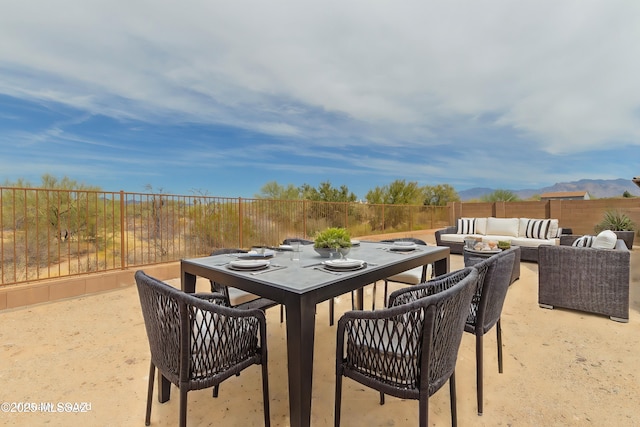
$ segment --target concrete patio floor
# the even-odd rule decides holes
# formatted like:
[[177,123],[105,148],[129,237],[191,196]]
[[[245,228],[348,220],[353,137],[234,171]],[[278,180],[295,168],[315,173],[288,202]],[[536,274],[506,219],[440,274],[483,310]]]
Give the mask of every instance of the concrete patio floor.
[[[637,368],[640,363],[640,256],[637,248],[632,254],[630,322],[626,324],[614,322],[605,317],[561,309],[549,310],[537,306],[537,264],[522,262],[520,279],[510,287],[502,317],[504,356],[504,374],[498,374],[495,331],[485,337],[485,393],[484,416],[478,417],[476,410],[475,369],[475,337],[469,334],[463,336],[456,373],[459,426],[631,426],[640,423],[640,376]],[[0,313],[1,399],[0,425],[36,425],[143,426],[149,364],[149,350],[136,289],[133,283],[131,287],[105,293],[7,311]],[[188,396],[188,423],[193,426],[246,426],[263,425],[260,369],[252,367],[221,385],[219,399],[212,398],[210,389],[190,392]],[[388,397],[385,406],[378,405],[378,393],[345,378],[342,417],[344,426],[408,426],[417,424],[418,403]],[[312,415],[312,426],[331,426],[333,421],[336,328],[328,326],[328,303],[322,303],[317,309]],[[285,343],[285,325],[279,322],[279,308],[267,310],[271,420],[273,426],[288,426],[288,400]],[[173,386],[171,401],[160,405],[154,397],[151,426],[174,426],[178,419],[178,391]],[[446,385],[429,400],[430,425],[450,425],[449,393]],[[58,409],[58,402],[74,404],[69,409],[87,412],[44,412],[47,403]],[[337,316],[350,308],[350,295],[338,299]],[[6,412],[8,402],[10,411],[22,409],[21,403],[32,403],[36,412]],[[451,255],[451,270],[462,268],[462,256]],[[378,282],[376,307],[382,306],[382,282]],[[371,289],[366,288],[365,305],[370,308]],[[421,236],[433,245],[433,235]],[[206,282],[199,285],[199,290],[207,290]]]

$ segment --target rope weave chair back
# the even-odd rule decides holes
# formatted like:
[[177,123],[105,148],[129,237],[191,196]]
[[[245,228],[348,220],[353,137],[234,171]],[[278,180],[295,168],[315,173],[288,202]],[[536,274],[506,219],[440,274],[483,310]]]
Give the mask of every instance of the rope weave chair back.
[[515,253],[513,249],[500,252],[473,266],[479,270],[480,277],[477,290],[472,301],[469,317],[466,324],[474,325],[474,328],[479,328],[483,334],[490,330],[499,320],[510,283],[515,260]]
[[[467,268],[440,280],[436,279],[431,282],[431,289],[424,291],[429,296],[419,297],[415,287],[394,291],[393,306],[382,310],[366,312],[360,311],[347,312],[338,322],[336,376],[336,425],[339,425],[340,411],[341,379],[343,375],[374,389],[400,398],[421,400],[420,407],[421,425],[426,425],[427,409],[427,399],[453,376],[462,334],[472,296],[476,288],[478,273],[474,268]],[[411,293],[405,298],[398,297],[400,293]],[[455,397],[452,392],[452,406]]]
[[266,317],[260,309],[241,310],[226,306],[226,298],[219,294],[187,294],[139,271],[135,274],[151,355],[151,369],[148,394],[146,423],[149,425],[153,384],[153,373],[157,367],[165,378],[180,388],[181,395],[180,410],[180,425],[186,425],[186,392],[216,386],[229,377],[234,376],[253,364],[262,365],[265,424],[269,424],[266,336]]
[[511,248],[490,257],[474,265],[478,269],[480,276],[477,289],[472,300],[464,331],[474,334],[476,338],[476,381],[478,414],[483,414],[483,336],[496,325],[496,335],[499,373],[503,373],[502,342],[502,336],[500,320],[502,310],[517,259],[516,252],[519,248]]

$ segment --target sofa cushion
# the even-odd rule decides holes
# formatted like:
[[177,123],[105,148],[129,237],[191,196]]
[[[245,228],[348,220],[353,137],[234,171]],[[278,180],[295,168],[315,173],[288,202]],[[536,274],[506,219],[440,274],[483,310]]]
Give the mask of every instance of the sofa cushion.
[[470,234],[466,235],[458,234],[442,234],[441,233],[440,238],[443,242],[452,242],[463,243],[465,237],[473,237],[478,239],[482,239],[484,236],[477,234]]
[[572,246],[577,247],[592,247],[593,242],[595,238],[595,236],[588,235],[584,235],[575,240],[572,244]]
[[538,247],[544,245],[556,245],[556,239],[537,239],[521,237],[511,239],[511,246],[532,247]]
[[487,220],[486,235],[497,235],[517,237],[518,236],[519,220],[518,218],[502,218],[488,217]]
[[477,234],[486,235],[487,223],[487,219],[488,218],[485,217],[481,218],[476,218],[475,227],[475,233]]
[[475,232],[475,218],[459,218],[457,221],[457,234],[474,234]]
[[617,235],[613,231],[609,230],[604,230],[596,236],[593,242],[592,247],[598,249],[613,249],[616,245],[617,239]]

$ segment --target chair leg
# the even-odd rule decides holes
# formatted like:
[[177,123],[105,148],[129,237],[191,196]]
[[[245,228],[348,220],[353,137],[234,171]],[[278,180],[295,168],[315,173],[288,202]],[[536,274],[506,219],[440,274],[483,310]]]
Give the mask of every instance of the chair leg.
[[336,374],[335,404],[334,413],[334,427],[339,427],[341,422],[340,418],[341,404],[342,379],[342,374],[340,372]]
[[428,427],[428,419],[429,407],[428,409],[429,401],[429,395],[428,390],[420,391],[419,404],[419,424],[418,422],[419,427]]
[[217,398],[219,394],[219,384],[213,387],[213,390],[212,397]]
[[477,397],[478,415],[482,415],[483,411],[483,335],[479,334],[476,337],[476,371],[477,393]]
[[283,323],[284,317],[284,305],[280,305],[280,323]]
[[264,414],[265,422],[265,427],[270,427],[270,412],[269,391],[268,378],[267,363],[265,359],[262,363],[263,395]]
[[502,346],[502,341],[501,326],[500,319],[498,319],[496,326],[497,339],[498,361],[499,373],[503,373],[503,367]]
[[375,309],[376,293],[376,282],[373,283],[372,300],[372,311],[376,310]]
[[388,286],[388,282],[386,279],[384,282],[384,292],[383,307],[387,307]]
[[449,379],[450,387],[450,400],[451,408],[452,426],[455,427],[457,426],[457,402],[456,398],[455,375],[455,369],[454,371]]
[[153,395],[153,391],[155,371],[155,366],[152,361],[150,364],[150,368],[148,386],[147,405],[146,410],[145,421],[145,425],[148,426],[150,425],[150,420],[152,404]]
[[179,423],[180,427],[186,427],[187,415],[187,390],[181,387],[180,390],[180,418]]
[[333,326],[334,322],[334,307],[335,303],[334,298],[331,298],[330,300],[329,315],[330,319],[329,320],[329,325],[332,326]]
[[380,405],[384,405],[385,403],[385,399],[384,395],[385,396],[383,392],[380,392],[380,399],[379,401]]

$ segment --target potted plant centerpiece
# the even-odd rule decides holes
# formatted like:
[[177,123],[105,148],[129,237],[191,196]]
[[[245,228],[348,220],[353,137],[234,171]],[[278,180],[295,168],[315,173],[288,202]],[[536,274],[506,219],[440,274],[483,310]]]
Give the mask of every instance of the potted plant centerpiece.
[[349,232],[345,228],[331,227],[315,234],[314,248],[318,254],[324,257],[330,257],[332,253],[335,254],[340,253],[344,256],[348,253],[352,245]]
[[618,237],[624,241],[628,249],[631,250],[633,246],[635,231],[635,223],[631,220],[629,216],[617,210],[609,210],[605,211],[603,220],[594,227],[595,232],[598,233],[604,230],[612,230]]

